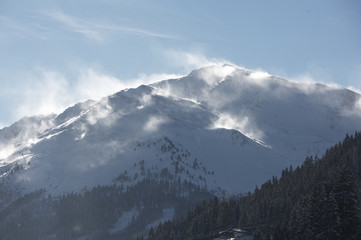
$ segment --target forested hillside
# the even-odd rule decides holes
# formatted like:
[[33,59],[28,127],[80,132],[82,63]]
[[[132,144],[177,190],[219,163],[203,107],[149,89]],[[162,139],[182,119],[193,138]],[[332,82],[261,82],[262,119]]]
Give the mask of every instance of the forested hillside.
[[323,157],[308,157],[303,164],[295,169],[291,166],[283,170],[280,178],[274,177],[247,195],[224,200],[216,198],[208,202],[203,202],[188,212],[186,217],[173,221],[168,221],[149,231],[148,239],[212,239],[217,236],[219,231],[237,227],[245,229],[254,235],[254,239],[361,239],[360,210],[361,178],[361,133],[356,133],[352,136],[347,135],[343,142],[336,145],[327,150]]
[[[0,211],[0,240],[11,239],[77,239],[81,237],[88,239],[134,239],[152,225],[157,225],[159,219],[179,217],[198,202],[211,198],[211,194],[206,190],[187,182],[181,182],[177,180],[144,178],[133,186],[123,187],[116,184],[109,186],[100,186],[78,193],[71,193],[65,194],[60,197],[52,197],[43,190],[24,195]],[[163,216],[169,211],[172,216]]]

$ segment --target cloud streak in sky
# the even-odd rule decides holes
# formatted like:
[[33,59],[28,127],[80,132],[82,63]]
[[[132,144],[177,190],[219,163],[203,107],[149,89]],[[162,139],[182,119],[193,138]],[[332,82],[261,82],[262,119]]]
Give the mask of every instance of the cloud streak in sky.
[[103,23],[88,20],[66,14],[60,11],[53,12],[46,12],[43,14],[64,25],[66,30],[69,31],[82,34],[85,37],[89,39],[94,40],[98,42],[102,42],[106,40],[106,34],[117,33],[132,35],[147,37],[151,37],[169,39],[176,39],[178,37],[167,34],[160,33],[144,29],[121,25],[116,25],[108,23],[102,22]]
[[103,41],[103,37],[100,31],[100,29],[97,29],[89,23],[76,18],[69,15],[67,15],[61,12],[53,12],[46,14],[46,15],[59,22],[65,25],[67,30],[74,32],[79,33],[90,39],[98,41]]
[[39,31],[38,29],[35,29],[39,27],[30,23],[26,23],[20,22],[9,17],[0,15],[0,28],[1,30],[0,39],[5,39],[11,37],[26,39],[31,38],[41,39],[45,39],[46,37],[43,33],[43,31]]

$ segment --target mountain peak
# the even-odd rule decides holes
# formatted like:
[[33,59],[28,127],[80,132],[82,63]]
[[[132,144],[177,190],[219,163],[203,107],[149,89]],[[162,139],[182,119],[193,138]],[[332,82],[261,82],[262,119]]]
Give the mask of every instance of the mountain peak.
[[188,76],[188,77],[201,80],[205,82],[208,85],[212,85],[210,86],[216,85],[223,81],[228,76],[233,75],[231,74],[239,68],[229,64],[224,64],[222,65],[213,65],[202,67],[198,69],[192,71]]
[[[0,146],[7,151],[0,153],[0,172],[5,172],[16,164],[25,166],[23,170],[16,173],[16,181],[22,183],[31,190],[44,187],[55,192],[76,190],[86,185],[107,184],[119,173],[118,168],[134,172],[133,163],[144,159],[151,169],[172,166],[162,141],[165,136],[183,146],[178,148],[192,153],[192,158],[186,159],[185,166],[193,166],[194,159],[201,161],[212,171],[219,171],[213,176],[217,180],[217,184],[209,179],[210,187],[215,186],[234,191],[247,191],[290,164],[296,165],[307,156],[321,153],[329,146],[340,140],[347,132],[351,133],[360,129],[361,116],[354,107],[356,101],[360,98],[359,94],[346,92],[342,89],[324,87],[316,85],[302,87],[303,85],[272,76],[265,72],[248,70],[229,64],[202,67],[181,78],[168,80],[121,91],[96,102],[91,101],[77,104],[55,117],[35,119],[28,124],[14,125],[7,129],[0,131]],[[193,181],[200,177],[185,175],[181,178]],[[231,178],[233,173],[239,177],[237,185]],[[77,186],[70,183],[79,181]],[[69,176],[65,180],[62,174]],[[224,160],[229,165],[223,165]],[[240,187],[239,182],[245,183]]]

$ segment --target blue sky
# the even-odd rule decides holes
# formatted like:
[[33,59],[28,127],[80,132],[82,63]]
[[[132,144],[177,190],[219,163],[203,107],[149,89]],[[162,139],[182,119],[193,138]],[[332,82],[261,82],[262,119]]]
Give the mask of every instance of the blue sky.
[[284,1],[246,1],[236,0],[214,1],[134,0],[130,1],[112,0],[88,1],[90,0],[34,1],[0,0],[0,127],[6,126],[24,116],[57,112],[78,101],[107,95],[126,87],[134,87],[142,83],[147,83],[186,74],[193,69],[206,64],[228,62],[251,69],[261,69],[271,74],[294,80],[314,81],[334,84],[355,89],[361,89],[361,1],[356,0]]

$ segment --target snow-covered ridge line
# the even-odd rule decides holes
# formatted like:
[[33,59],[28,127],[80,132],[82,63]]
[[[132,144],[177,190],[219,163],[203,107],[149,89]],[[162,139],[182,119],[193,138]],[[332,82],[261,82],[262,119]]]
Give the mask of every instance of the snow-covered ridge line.
[[[340,141],[345,135],[361,129],[361,95],[347,89],[331,87],[321,84],[304,84],[275,77],[263,72],[244,69],[229,64],[200,68],[181,78],[166,80],[146,86],[124,90],[104,98],[96,102],[92,101],[76,104],[57,116],[36,117],[24,119],[0,131],[0,173],[23,166],[7,176],[23,186],[26,192],[42,188],[57,194],[102,184],[111,184],[113,179],[126,171],[133,180],[142,177],[142,170],[133,165],[143,161],[145,166],[149,166],[150,174],[159,174],[162,169],[167,168],[175,177],[206,185],[211,189],[221,188],[235,193],[246,192],[291,164],[298,165],[309,155],[320,154],[328,147]],[[179,149],[187,150],[192,158],[180,155],[181,161],[177,162],[178,154],[175,149],[169,152],[162,151],[156,140],[166,138],[179,145]],[[136,143],[149,142],[140,148]]]

